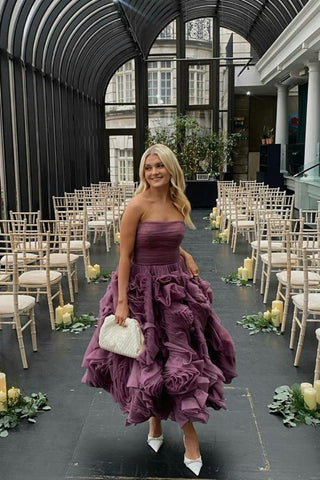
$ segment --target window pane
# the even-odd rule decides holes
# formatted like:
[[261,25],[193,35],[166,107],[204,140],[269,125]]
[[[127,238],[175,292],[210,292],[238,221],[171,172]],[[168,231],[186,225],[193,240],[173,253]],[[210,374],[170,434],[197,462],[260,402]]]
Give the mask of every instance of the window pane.
[[212,18],[199,18],[186,23],[186,54],[187,58],[208,58],[212,57],[213,46],[212,39]]
[[156,62],[148,62],[148,101],[149,105],[171,105],[176,103],[176,89],[172,87],[176,84],[176,62],[172,61],[160,61]]
[[189,65],[189,105],[209,105],[209,75],[210,69],[209,65]]
[[109,137],[110,151],[110,180],[113,184],[117,184],[121,182],[133,181],[134,177],[133,170],[133,137],[130,135],[114,135]]

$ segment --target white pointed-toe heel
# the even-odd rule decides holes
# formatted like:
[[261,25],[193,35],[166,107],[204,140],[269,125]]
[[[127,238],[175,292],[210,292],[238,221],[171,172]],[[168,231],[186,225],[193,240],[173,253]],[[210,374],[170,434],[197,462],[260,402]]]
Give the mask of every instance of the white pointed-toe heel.
[[149,435],[148,434],[147,442],[150,447],[157,453],[162,445],[164,440],[163,435],[162,435],[158,437],[153,437]]
[[186,466],[188,468],[196,475],[198,476],[203,465],[201,456],[195,459],[189,459],[188,457],[184,456],[184,463]]

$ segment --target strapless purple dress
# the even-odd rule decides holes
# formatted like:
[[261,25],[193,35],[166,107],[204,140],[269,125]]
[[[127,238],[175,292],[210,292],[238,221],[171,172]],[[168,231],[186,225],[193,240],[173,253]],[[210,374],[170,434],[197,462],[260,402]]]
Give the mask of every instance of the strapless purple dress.
[[98,342],[99,330],[105,316],[114,313],[117,303],[117,271],[113,271],[111,280],[100,302],[98,326],[87,347],[82,364],[86,369],[82,381],[92,386],[103,388],[109,392],[125,414],[127,425],[143,422],[153,416],[163,419],[170,418],[182,426],[188,421],[208,422],[208,406],[215,409],[224,408],[223,382],[228,384],[236,375],[234,346],[230,335],[222,325],[211,307],[212,294],[208,282],[201,279],[195,280],[191,278],[179,253],[179,247],[185,233],[185,224],[181,221],[162,222],[156,221],[140,222],[137,230],[134,255],[131,266],[128,290],[129,314],[139,321],[145,339],[144,348],[136,360],[109,352],[100,348]]

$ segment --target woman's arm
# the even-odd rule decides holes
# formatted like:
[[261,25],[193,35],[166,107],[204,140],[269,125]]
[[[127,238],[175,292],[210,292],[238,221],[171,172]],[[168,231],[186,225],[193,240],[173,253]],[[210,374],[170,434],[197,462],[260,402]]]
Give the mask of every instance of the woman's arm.
[[139,202],[135,199],[130,202],[125,211],[121,219],[120,238],[120,255],[118,267],[118,301],[115,313],[115,320],[119,325],[124,325],[125,321],[129,314],[127,292],[132,255],[134,249],[137,226],[142,214]]
[[186,267],[192,278],[198,277],[198,267],[191,254],[186,251],[181,247],[180,248],[180,253],[181,255],[184,259]]

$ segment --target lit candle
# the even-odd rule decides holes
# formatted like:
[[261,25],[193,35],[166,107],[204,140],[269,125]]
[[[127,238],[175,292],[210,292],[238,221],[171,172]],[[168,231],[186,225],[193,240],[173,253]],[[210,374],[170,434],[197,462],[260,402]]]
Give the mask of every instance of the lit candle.
[[272,309],[274,309],[275,308],[279,310],[279,320],[280,324],[282,322],[283,312],[283,301],[279,300],[276,300],[272,301]]
[[216,218],[216,228],[219,228],[220,226],[221,219],[221,215],[217,215]]
[[8,400],[12,403],[16,403],[18,400],[20,396],[20,389],[13,387],[11,387],[8,391]]
[[96,264],[92,267],[95,269],[96,275],[96,276],[100,274],[100,265],[98,264]]
[[120,242],[120,232],[116,232],[115,235],[115,243],[119,244]]
[[319,404],[320,406],[320,380],[315,380],[314,383],[314,388],[316,391],[316,396],[317,404]]
[[248,269],[246,268],[242,268],[242,279],[246,281],[248,280]]
[[7,409],[7,393],[4,391],[0,391],[0,411],[6,411]]
[[246,268],[248,272],[248,279],[252,279],[253,277],[253,263],[251,258],[248,257],[244,259],[244,268]]
[[271,318],[271,314],[270,310],[268,310],[264,312],[263,315],[266,320],[270,320]]
[[58,324],[58,325],[63,323],[63,318],[64,308],[60,306],[57,306],[55,310],[55,323]]
[[5,373],[1,372],[0,373],[0,391],[5,392],[7,391],[6,382],[6,377]]
[[242,266],[238,268],[238,275],[239,279],[242,279],[242,275],[243,267]]
[[302,395],[304,395],[304,390],[307,388],[312,388],[312,384],[307,382],[304,382],[300,384],[300,390]]
[[212,213],[215,217],[217,211],[217,207],[213,207],[212,209]]
[[277,327],[280,325],[280,312],[278,308],[272,308],[271,311],[271,320],[273,325]]
[[210,224],[212,229],[215,229],[216,227],[216,221],[214,220],[212,220]]
[[316,390],[312,387],[310,388],[305,388],[304,391],[303,395],[306,407],[310,410],[315,410],[316,408],[317,403],[316,396]]
[[63,310],[63,314],[68,313],[70,314],[71,318],[72,319],[74,315],[74,306],[72,304],[68,303],[69,304],[64,305]]
[[69,313],[64,313],[63,316],[63,325],[65,325],[66,326],[71,324],[72,322],[71,318],[71,314]]

